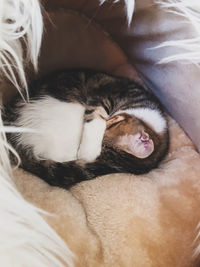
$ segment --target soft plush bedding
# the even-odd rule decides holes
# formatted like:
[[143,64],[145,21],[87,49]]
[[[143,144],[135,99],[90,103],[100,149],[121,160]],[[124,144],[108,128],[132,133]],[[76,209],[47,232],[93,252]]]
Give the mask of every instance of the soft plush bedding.
[[75,256],[75,266],[121,266],[170,267],[186,267],[195,266],[193,255],[196,243],[194,241],[197,234],[197,225],[200,219],[199,209],[200,201],[200,183],[199,179],[200,167],[200,157],[189,139],[175,122],[170,119],[170,128],[171,140],[170,153],[158,169],[153,170],[149,174],[138,176],[123,174],[108,175],[91,181],[83,182],[75,186],[69,191],[50,186],[36,177],[19,170],[15,172],[15,182],[18,189],[26,199],[35,205],[55,215],[56,216],[46,216],[48,222],[59,234],[65,240]]
[[[177,122],[169,117],[170,131],[170,151],[165,159],[158,168],[145,175],[136,176],[127,174],[117,174],[100,177],[93,180],[81,183],[73,187],[69,191],[50,186],[40,179],[20,169],[14,171],[13,179],[18,190],[27,201],[51,213],[42,215],[48,223],[66,243],[74,255],[74,266],[92,266],[163,267],[187,267],[198,266],[198,256],[194,255],[195,249],[199,243],[197,237],[198,231],[197,226],[200,220],[200,156],[192,142]],[[199,146],[198,122],[197,118],[199,105],[196,104],[199,95],[197,82],[198,74],[196,67],[172,63],[160,66],[156,64],[167,50],[165,49],[156,57],[157,50],[145,50],[149,45],[154,46],[165,40],[174,38],[178,33],[179,39],[190,37],[193,33],[188,25],[184,30],[178,24],[173,28],[166,29],[165,25],[174,24],[178,19],[174,19],[173,14],[167,15],[164,11],[153,5],[151,1],[146,1],[145,5],[136,1],[135,15],[131,27],[127,29],[127,22],[122,1],[114,4],[109,0],[100,7],[98,1],[43,0],[44,30],[42,46],[39,59],[39,71],[36,76],[30,68],[26,69],[30,81],[54,70],[63,68],[82,67],[93,68],[132,78],[148,85],[166,106],[168,110],[188,132],[198,148]],[[3,96],[7,100],[14,95],[14,90],[9,88]],[[1,88],[8,88],[6,83],[2,80]],[[190,93],[188,98],[188,89]]]
[[[107,32],[128,57],[128,61],[135,66],[145,82],[164,104],[170,113],[179,123],[190,136],[199,150],[200,148],[200,141],[198,133],[200,130],[200,124],[196,119],[200,112],[198,102],[199,98],[199,67],[194,64],[188,64],[188,62],[199,63],[199,36],[200,32],[199,27],[199,6],[197,0],[187,1],[164,1],[165,9],[159,4],[160,0],[135,1],[134,18],[128,27],[127,19],[125,13],[125,8],[124,1],[117,1],[114,5],[112,1],[105,1],[103,5],[99,6],[99,1],[87,0],[73,1],[61,0],[57,1],[51,0],[46,1],[42,1],[47,11],[64,10],[75,10],[81,15],[87,16],[89,20],[89,26],[92,22],[96,22],[103,30]],[[94,67],[100,66],[99,62],[93,61]],[[190,96],[186,101],[184,96],[189,94]],[[174,12],[173,6],[180,8]],[[187,110],[186,114],[182,115],[183,110]],[[65,41],[69,40],[65,34]],[[164,47],[163,42],[168,42]],[[188,6],[193,8],[188,10]],[[193,25],[189,23],[190,19]],[[161,45],[161,48],[155,48]],[[161,62],[166,64],[158,64]],[[71,27],[72,32],[74,27]]]

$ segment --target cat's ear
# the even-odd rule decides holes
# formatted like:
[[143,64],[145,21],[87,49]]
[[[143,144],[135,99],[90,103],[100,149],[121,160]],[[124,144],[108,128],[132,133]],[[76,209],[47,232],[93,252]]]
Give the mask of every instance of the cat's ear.
[[141,131],[143,132],[139,132],[133,135],[124,135],[119,137],[116,145],[121,149],[137,157],[138,158],[146,158],[151,155],[154,150],[154,145],[153,141],[145,131]]

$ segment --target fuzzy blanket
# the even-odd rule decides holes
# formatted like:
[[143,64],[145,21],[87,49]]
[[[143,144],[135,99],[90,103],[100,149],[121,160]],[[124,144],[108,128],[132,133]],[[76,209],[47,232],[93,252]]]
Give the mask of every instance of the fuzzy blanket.
[[[123,174],[108,175],[76,185],[69,191],[52,187],[39,179],[18,169],[15,175],[15,182],[18,189],[26,199],[35,205],[55,215],[45,217],[48,222],[66,242],[68,246],[75,256],[75,266],[107,266],[112,267],[117,266],[172,267],[189,267],[195,265],[193,256],[195,246],[194,240],[197,235],[197,227],[200,217],[198,210],[200,202],[200,184],[199,180],[200,166],[200,157],[189,138],[185,134],[178,124],[170,120],[170,150],[169,154],[160,167],[145,175],[138,176]],[[141,81],[134,69],[129,63],[127,58],[118,46],[97,24],[89,22],[87,18],[74,11],[57,11],[49,12],[50,20],[58,27],[54,27],[46,20],[45,25],[46,30],[40,58],[40,76],[60,67],[83,66],[93,68],[102,69]],[[63,31],[67,31],[67,35],[63,35]],[[80,49],[79,43],[82,43],[82,49]],[[67,43],[68,38],[73,41]],[[54,42],[59,38],[60,42]]]
[[195,151],[194,147],[189,139],[175,122],[171,120],[170,125],[171,142],[169,154],[160,167],[145,175],[138,176],[123,174],[108,175],[76,185],[69,191],[50,186],[41,180],[18,169],[15,174],[15,182],[18,189],[26,199],[35,205],[55,215],[46,217],[46,219],[66,242],[75,255],[75,266],[105,266],[114,267],[119,266],[170,267],[187,267],[194,266],[192,255],[195,244],[194,240],[197,233],[196,227],[200,219],[199,207],[200,203],[200,182],[199,178],[200,168],[200,155]]
[[[50,213],[42,215],[48,223],[66,243],[74,255],[74,266],[84,266],[167,267],[194,267],[199,258],[193,256],[195,249],[199,243],[197,226],[200,219],[199,205],[200,201],[200,184],[199,180],[200,166],[200,157],[189,138],[175,121],[170,118],[170,131],[171,141],[169,154],[158,168],[145,175],[138,176],[123,174],[109,175],[78,184],[69,191],[50,186],[41,180],[19,169],[15,170],[13,179],[19,192],[28,202],[23,202],[9,184],[5,188],[11,189],[11,196],[2,190],[4,184],[0,187],[1,207],[1,235],[3,242],[8,239],[8,246],[1,246],[1,260],[5,258],[4,266],[27,266],[27,262],[31,266],[61,266],[54,257],[56,255],[70,265],[71,254],[62,243],[49,229],[37,215],[39,211],[34,207],[39,207]],[[194,72],[192,68],[171,68],[169,64],[163,69],[153,64],[152,58],[147,55],[142,56],[143,51],[141,33],[136,27],[134,46],[130,45],[129,39],[132,33],[128,32],[119,38],[120,31],[127,29],[126,18],[123,10],[124,6],[121,1],[114,5],[109,1],[99,8],[99,1],[91,1],[43,0],[45,10],[44,14],[45,28],[41,53],[39,60],[39,73],[37,77],[59,68],[86,67],[98,69],[133,78],[141,82],[130,62],[136,60],[137,69],[146,74],[146,82],[150,83],[151,74],[155,74],[154,82],[158,81],[156,92],[160,94],[159,85],[163,86],[164,81],[165,94],[158,95],[164,100],[169,96],[169,102],[181,99],[185,101],[187,95],[181,90],[179,95],[174,96],[178,89],[174,87],[168,92],[168,81],[174,82],[176,71],[180,70],[179,77],[187,78],[182,72],[191,73],[198,78],[198,72]],[[18,3],[23,3],[22,8],[17,11],[23,16],[27,14],[28,21],[21,22],[31,26],[28,37],[28,47],[33,53],[28,55],[35,66],[39,46],[41,28],[35,25],[38,7],[35,0],[29,2],[32,6],[25,0],[15,0],[13,5],[15,11]],[[12,86],[3,79],[0,84],[0,89],[6,102],[13,95]],[[19,70],[20,84],[26,87],[26,80],[23,72],[22,57],[23,53],[19,53],[17,64]],[[144,5],[136,3],[136,7],[139,11],[139,17],[134,18],[142,21],[143,15],[143,8],[152,7],[152,1],[148,0]],[[22,50],[22,46],[16,42],[11,54]],[[150,42],[156,37],[160,37],[155,28],[152,36],[148,36]],[[179,105],[174,104],[175,114],[183,114],[182,109],[176,110]],[[127,11],[133,10],[133,4],[127,0]],[[27,72],[29,80],[35,78],[30,68]],[[5,154],[1,152],[0,163],[5,163]],[[2,32],[10,38],[6,31],[12,28],[8,22],[7,28]],[[124,54],[125,42],[131,53]],[[146,31],[151,27],[151,15],[148,21]],[[185,0],[166,3],[181,3],[185,8]],[[184,120],[195,126],[192,120],[186,120],[186,116],[181,116]],[[169,79],[169,70],[174,73],[174,79]],[[34,33],[39,36],[35,40],[30,38]],[[157,19],[161,19],[161,14],[156,10]],[[112,7],[119,21],[110,11]],[[5,59],[4,53],[1,62],[3,67]],[[7,77],[14,77],[13,73],[7,73]],[[190,95],[196,99],[197,91]],[[17,86],[17,80],[13,78],[12,82]],[[13,213],[15,215],[13,225],[11,221]],[[198,130],[193,132],[199,138]],[[192,18],[195,23],[196,12]],[[191,114],[184,109],[185,115]],[[13,35],[16,39],[16,27]],[[4,49],[8,49],[6,41]],[[35,206],[29,206],[28,201]],[[195,50],[199,46],[191,47]],[[66,252],[66,259],[62,258]],[[79,14],[82,9],[84,14]],[[4,223],[9,221],[8,226]],[[131,16],[129,11],[129,22]],[[20,199],[21,203],[16,202]]]

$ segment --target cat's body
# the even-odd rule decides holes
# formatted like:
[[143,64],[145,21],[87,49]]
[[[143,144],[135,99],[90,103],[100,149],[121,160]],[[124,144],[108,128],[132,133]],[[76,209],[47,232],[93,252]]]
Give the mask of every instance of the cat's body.
[[167,122],[159,103],[152,95],[139,85],[128,79],[116,77],[107,74],[89,70],[80,71],[76,70],[70,70],[54,73],[30,85],[30,103],[24,103],[18,98],[5,107],[4,124],[34,129],[36,133],[8,134],[9,142],[15,147],[21,158],[21,167],[37,175],[52,185],[66,188],[78,182],[94,178],[101,175],[118,172],[140,174],[145,173],[156,167],[165,155],[168,148],[168,133]]

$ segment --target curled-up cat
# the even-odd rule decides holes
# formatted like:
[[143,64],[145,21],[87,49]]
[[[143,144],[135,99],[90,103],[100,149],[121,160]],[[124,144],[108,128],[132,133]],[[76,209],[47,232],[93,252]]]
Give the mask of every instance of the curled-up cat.
[[21,159],[21,167],[43,179],[51,185],[67,188],[81,181],[92,179],[98,176],[113,173],[127,173],[140,174],[145,173],[156,167],[167,153],[169,140],[167,121],[162,108],[157,99],[140,85],[129,79],[117,77],[96,71],[88,70],[64,70],[49,75],[33,83],[30,87],[30,101],[26,104],[18,97],[4,107],[4,124],[32,129],[34,132],[12,133],[7,134],[8,140],[17,151]]

